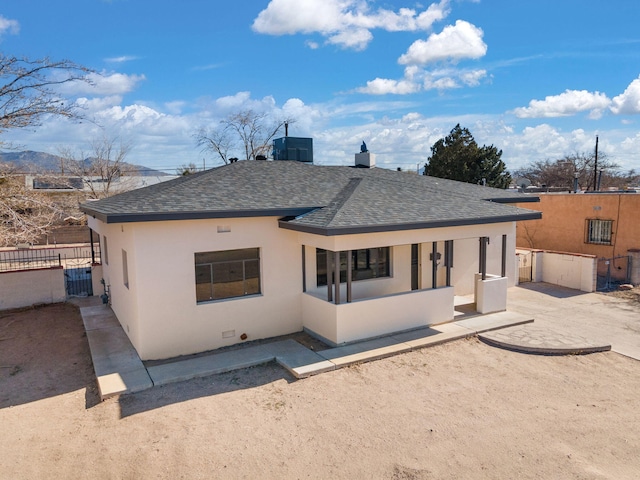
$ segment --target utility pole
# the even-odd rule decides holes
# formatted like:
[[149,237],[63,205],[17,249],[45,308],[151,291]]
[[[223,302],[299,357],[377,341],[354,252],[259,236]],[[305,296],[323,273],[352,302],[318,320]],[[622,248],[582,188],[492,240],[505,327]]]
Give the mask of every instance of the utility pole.
[[594,191],[598,191],[598,135],[596,135],[595,153],[594,170]]

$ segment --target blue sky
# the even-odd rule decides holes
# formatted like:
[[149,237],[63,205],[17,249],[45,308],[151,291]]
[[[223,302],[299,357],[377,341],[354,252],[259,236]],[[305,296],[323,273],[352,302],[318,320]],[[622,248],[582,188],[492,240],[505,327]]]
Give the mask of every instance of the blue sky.
[[430,4],[399,0],[247,0],[232,2],[197,0],[67,0],[60,2],[9,0],[0,5],[0,48],[5,55],[68,59],[95,69],[94,86],[67,85],[62,93],[82,105],[92,122],[75,123],[49,118],[39,128],[9,132],[2,139],[30,149],[57,153],[61,147],[87,151],[91,139],[104,135],[121,138],[133,146],[127,161],[169,171],[190,162],[212,166],[220,162],[195,146],[192,135],[199,127],[215,125],[228,114],[249,108],[276,118],[295,118],[289,135],[313,137],[316,164],[350,164],[363,139],[383,167],[413,169],[427,160],[431,146],[458,123],[470,129],[478,143],[498,146],[509,169],[516,169],[534,160],[557,159],[576,152],[591,152],[599,135],[599,150],[624,169],[640,168],[640,2],[629,0],[594,1],[558,0],[444,0]]

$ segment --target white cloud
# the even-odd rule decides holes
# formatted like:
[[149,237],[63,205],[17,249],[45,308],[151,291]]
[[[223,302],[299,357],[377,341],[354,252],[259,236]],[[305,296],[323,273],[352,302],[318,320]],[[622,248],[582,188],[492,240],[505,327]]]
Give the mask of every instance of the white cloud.
[[216,69],[220,68],[223,64],[208,64],[206,65],[202,65],[193,67],[191,70],[194,71],[207,71]]
[[397,80],[377,78],[367,82],[366,86],[356,89],[360,93],[365,93],[374,95],[397,94],[406,94],[415,93],[420,90],[420,85],[410,80]]
[[612,99],[612,104],[610,108],[613,113],[617,115],[624,114],[636,114],[640,113],[640,77],[631,82],[624,92]]
[[366,49],[368,43],[372,40],[373,36],[369,30],[362,28],[357,28],[350,30],[344,30],[328,38],[327,43],[334,44],[345,48],[349,48],[360,51]]
[[71,82],[60,85],[59,90],[62,93],[68,95],[93,95],[97,96],[110,95],[122,95],[131,92],[136,86],[140,82],[146,79],[144,75],[113,73],[101,72],[103,73],[90,73],[85,77],[89,82],[77,81]]
[[460,78],[463,83],[468,86],[475,86],[479,85],[481,80],[487,76],[487,71],[483,69],[479,69],[477,70],[473,70],[460,73]]
[[20,29],[18,20],[8,19],[0,14],[0,37],[5,34],[18,34]]
[[421,91],[434,90],[442,91],[450,89],[459,88],[466,85],[472,87],[479,85],[481,80],[486,77],[486,70],[471,70],[441,69],[430,71],[422,69],[414,65],[405,68],[404,77],[402,80],[398,80],[377,78],[367,82],[366,86],[357,88],[355,92],[375,95],[396,94],[401,95],[417,93]]
[[85,97],[78,98],[76,101],[77,105],[86,111],[86,113],[92,113],[99,112],[107,108],[119,105],[122,101],[122,96],[116,95],[111,96],[99,97],[90,99]]
[[398,59],[398,63],[406,65],[411,64],[422,65],[442,61],[457,61],[463,59],[476,59],[486,55],[487,46],[482,39],[483,31],[479,28],[463,20],[457,20],[454,26],[446,26],[440,34],[432,34],[425,40],[418,40],[411,45],[405,54]]
[[604,110],[611,104],[611,100],[603,93],[597,92],[589,92],[585,90],[566,90],[564,93],[553,96],[548,96],[543,100],[531,100],[528,107],[523,107],[517,108],[512,111],[518,118],[540,118],[561,117],[574,115],[580,112],[590,111],[590,118],[599,118]]
[[266,96],[261,99],[253,99],[249,91],[238,92],[234,95],[226,96],[215,99],[212,104],[209,100],[205,100],[201,105],[204,110],[209,112],[213,115],[223,118],[229,114],[244,110],[252,110],[258,112],[267,112],[274,108],[275,104],[275,99],[271,96]]
[[186,105],[186,103],[187,102],[178,100],[179,101],[166,102],[164,105],[166,109],[170,114],[177,115],[181,114]]
[[295,120],[289,127],[289,134],[295,136],[306,136],[313,137],[315,133],[327,118],[326,111],[315,106],[307,105],[300,99],[293,98],[286,101],[282,107],[281,111],[276,110],[273,115],[279,119],[285,118]]
[[[235,95],[200,100],[197,104],[175,100],[155,108],[138,103],[122,104],[122,96],[82,97],[76,101],[86,109],[88,121],[80,123],[57,118],[46,119],[37,129],[15,129],[3,135],[4,140],[35,150],[56,153],[56,148],[61,145],[85,149],[87,140],[104,133],[131,141],[133,148],[128,157],[132,163],[161,168],[172,173],[179,165],[192,162],[201,165],[204,157],[207,166],[218,165],[218,160],[195,147],[192,135],[202,125],[214,125],[230,113],[248,109],[263,113],[274,119],[292,118],[289,135],[314,138],[314,159],[319,164],[352,165],[363,139],[372,152],[376,153],[378,166],[385,168],[415,170],[419,162],[421,167],[429,156],[431,146],[451,130],[458,123],[468,128],[480,145],[493,145],[503,151],[503,158],[509,169],[515,169],[536,160],[557,159],[575,152],[592,151],[596,132],[600,135],[600,149],[625,169],[637,167],[637,153],[640,148],[640,135],[634,127],[594,131],[579,129],[564,131],[555,125],[533,121],[506,123],[502,116],[470,115],[433,116],[427,113],[425,104],[406,101],[372,100],[350,103],[339,97],[322,104],[305,104],[301,98],[291,98],[279,104],[273,97],[253,98],[249,92],[239,92]],[[455,77],[450,70],[443,69],[434,80],[445,84],[451,77],[462,85],[462,75]],[[405,75],[415,82],[423,82],[421,69],[411,67]],[[398,89],[398,82],[391,87]]]
[[[364,50],[373,37],[371,30],[380,29],[391,32],[425,30],[430,29],[434,22],[441,20],[449,14],[449,0],[443,0],[430,6],[422,12],[407,8],[401,8],[397,12],[382,8],[372,11],[369,0],[306,0],[302,8],[298,0],[271,0],[265,9],[261,11],[252,24],[253,30],[259,33],[274,35],[312,34],[317,33],[327,38],[327,43],[358,50]],[[319,45],[315,41],[311,45]]]
[[115,63],[119,64],[124,63],[131,61],[137,60],[138,58],[137,56],[125,55],[123,56],[104,58],[105,62],[111,63]]

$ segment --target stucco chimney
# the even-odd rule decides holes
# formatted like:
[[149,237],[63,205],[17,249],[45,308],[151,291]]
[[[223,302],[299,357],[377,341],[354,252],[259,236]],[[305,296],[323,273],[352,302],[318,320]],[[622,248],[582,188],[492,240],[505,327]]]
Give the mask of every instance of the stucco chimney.
[[368,151],[355,154],[355,166],[365,168],[375,168],[375,154]]

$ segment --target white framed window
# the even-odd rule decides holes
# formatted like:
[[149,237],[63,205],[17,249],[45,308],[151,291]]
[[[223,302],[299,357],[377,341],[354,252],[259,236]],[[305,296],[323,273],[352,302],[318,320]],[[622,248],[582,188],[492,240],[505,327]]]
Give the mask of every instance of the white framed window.
[[588,219],[586,229],[586,243],[607,245],[611,245],[613,230],[612,232],[613,220]]
[[200,303],[259,294],[261,293],[260,271],[260,253],[259,248],[249,248],[245,249],[194,253],[195,269],[196,301]]

